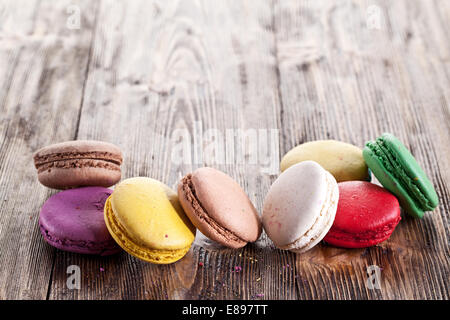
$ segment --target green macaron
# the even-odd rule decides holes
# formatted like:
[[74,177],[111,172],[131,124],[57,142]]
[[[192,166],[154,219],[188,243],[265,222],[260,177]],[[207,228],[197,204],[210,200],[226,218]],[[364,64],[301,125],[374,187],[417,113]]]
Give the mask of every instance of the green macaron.
[[418,218],[422,218],[425,211],[432,211],[438,204],[438,197],[432,184],[424,172],[415,159],[404,145],[393,135],[388,133],[385,133],[374,141],[367,142],[363,151],[363,156],[366,163],[370,169],[383,186],[395,195],[396,195],[403,209],[412,216]]

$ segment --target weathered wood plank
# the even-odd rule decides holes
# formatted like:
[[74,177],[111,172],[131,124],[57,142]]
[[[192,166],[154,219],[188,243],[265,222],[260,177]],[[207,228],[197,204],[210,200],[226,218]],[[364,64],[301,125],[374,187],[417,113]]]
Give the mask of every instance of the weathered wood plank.
[[[103,1],[100,10],[77,138],[93,138],[114,142],[122,148],[125,158],[123,168],[124,178],[141,175],[155,178],[175,187],[181,176],[200,166],[207,165],[218,167],[237,179],[260,209],[263,197],[273,179],[272,175],[261,172],[258,160],[266,167],[273,163],[278,164],[278,137],[275,130],[274,141],[270,140],[270,129],[278,129],[279,109],[273,52],[272,16],[269,4],[255,6],[238,1],[216,2],[205,1],[193,2]],[[261,293],[270,298],[297,298],[295,286],[279,273],[278,264],[290,258],[285,252],[264,249],[269,243],[266,237],[254,245],[235,251],[218,246],[199,236],[192,249],[184,259],[170,266],[149,265],[124,253],[112,258],[88,258],[72,254],[58,253],[54,269],[50,299],[73,298],[102,299],[122,298],[141,299],[218,299],[252,298]],[[255,155],[248,152],[239,158],[238,153],[243,144],[241,140],[223,142],[228,128],[235,135],[238,129],[260,134],[260,140],[250,145],[265,154],[253,164],[244,157]],[[80,291],[70,291],[65,286],[65,270],[69,264],[81,265],[83,284]],[[188,153],[189,159],[177,161],[177,147],[182,140],[196,148],[201,143],[205,148],[204,159],[197,161],[193,149]],[[223,143],[225,161],[219,162],[206,148],[213,140]],[[266,164],[265,157],[272,150],[276,150],[274,160]],[[187,141],[180,138],[179,133],[187,134]],[[203,131],[198,138],[197,130]]]
[[[67,15],[66,10],[71,1],[3,1],[0,5],[0,197],[1,204],[0,211],[0,299],[46,299],[55,251],[43,241],[38,228],[38,218],[40,207],[52,191],[38,184],[31,153],[44,145],[58,141],[73,139],[76,131],[84,81],[91,34],[92,19],[87,15],[83,21],[83,28],[79,30],[69,30],[66,26]],[[87,12],[92,12],[92,4],[88,1],[79,1],[78,6]]]
[[[441,202],[440,207],[420,221],[405,216],[390,240],[378,246],[364,250],[346,250],[322,246],[297,258],[297,268],[306,285],[298,282],[300,297],[308,299],[317,298],[448,299],[449,260],[448,256],[449,170],[449,92],[450,50],[447,31],[449,8],[447,1],[343,1],[339,2],[321,1],[278,1],[275,5],[277,55],[280,68],[280,88],[282,107],[282,154],[301,142],[319,139],[336,139],[346,141],[362,147],[366,141],[388,131],[400,137],[412,151],[435,183]],[[382,290],[368,290],[366,268],[375,264],[382,268]],[[379,17],[380,24],[373,20]]]
[[[450,124],[450,43],[449,38],[450,4],[446,1],[279,1],[251,3],[239,1],[75,1],[81,13],[80,30],[67,28],[70,1],[16,1],[0,2],[0,245],[0,299],[20,298],[57,299],[353,299],[449,299],[449,239]],[[259,210],[277,169],[279,157],[295,145],[309,140],[331,138],[347,141],[360,146],[384,131],[391,131],[400,137],[412,151],[434,182],[441,200],[439,208],[420,221],[405,217],[389,241],[370,249],[348,250],[321,245],[306,254],[297,255],[275,249],[265,234],[258,242],[236,251],[218,246],[200,235],[185,258],[170,266],[149,265],[123,253],[113,257],[99,258],[53,250],[42,240],[37,225],[39,207],[54,192],[38,185],[30,153],[43,145],[73,138],[106,140],[117,144],[125,151],[124,178],[141,175],[158,179],[174,187],[182,175],[200,166],[211,165],[229,173],[244,187]],[[369,290],[366,286],[368,265],[382,266],[382,290]],[[81,290],[69,290],[66,285],[68,265],[81,266],[82,281]],[[246,142],[236,134],[247,134],[253,149],[240,153]],[[187,144],[188,157],[180,161],[182,142]],[[213,141],[219,142],[219,159],[212,152]],[[197,161],[199,146],[203,146],[204,157]]]

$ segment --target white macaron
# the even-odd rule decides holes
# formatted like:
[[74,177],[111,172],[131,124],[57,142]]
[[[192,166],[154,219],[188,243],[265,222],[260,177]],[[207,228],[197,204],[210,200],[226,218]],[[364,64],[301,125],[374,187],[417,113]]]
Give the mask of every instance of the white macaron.
[[323,239],[333,224],[336,213],[339,195],[338,185],[334,177],[317,163],[313,161],[304,161],[288,168],[274,182],[264,200],[262,219],[265,232],[278,248],[299,253],[309,250]]

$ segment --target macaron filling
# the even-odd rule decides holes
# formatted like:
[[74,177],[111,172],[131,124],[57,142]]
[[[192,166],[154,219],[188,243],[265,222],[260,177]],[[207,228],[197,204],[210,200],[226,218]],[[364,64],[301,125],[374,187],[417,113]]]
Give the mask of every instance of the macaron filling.
[[380,158],[383,165],[389,173],[399,181],[403,187],[407,189],[414,201],[417,206],[421,209],[425,211],[434,209],[429,200],[423,193],[420,189],[420,185],[416,181],[415,177],[411,177],[398,162],[394,153],[391,152],[385,145],[384,141],[381,136],[380,138],[377,138],[375,142],[370,141],[366,143],[366,147],[370,149],[378,158]]
[[35,158],[36,167],[43,165],[47,163],[58,161],[77,160],[81,159],[102,160],[114,163],[121,166],[122,160],[122,156],[109,152],[92,151],[90,152],[73,152],[51,153],[39,155],[36,155]]
[[117,163],[110,161],[94,159],[69,159],[67,160],[60,160],[37,165],[38,173],[44,172],[48,170],[55,169],[83,168],[89,167],[90,168],[98,168],[116,171],[120,171],[120,167]]
[[219,235],[228,240],[238,243],[246,244],[248,242],[235,234],[235,233],[228,229],[220,225],[213,219],[209,216],[205,209],[201,204],[196,194],[195,188],[192,181],[192,174],[188,174],[181,181],[183,193],[185,198],[189,203],[193,209],[198,219],[203,221],[212,229],[216,231]]
[[35,156],[35,166],[39,173],[55,168],[59,169],[80,168],[86,167],[107,169],[109,170],[120,171],[120,166],[122,162],[122,156],[108,152],[99,152],[93,151],[91,152],[74,152],[52,153]]
[[311,244],[313,244],[316,240],[324,235],[330,229],[332,224],[334,220],[334,214],[328,214],[333,208],[337,208],[338,195],[334,191],[333,184],[331,178],[331,174],[327,173],[326,176],[327,189],[327,193],[326,197],[319,214],[313,224],[310,228],[306,233],[296,240],[289,244],[280,247],[281,249],[288,250],[294,250],[300,253],[307,250]]
[[168,261],[175,261],[183,257],[190,249],[191,245],[189,245],[183,248],[171,250],[156,249],[142,246],[133,241],[131,237],[127,235],[126,231],[116,217],[111,205],[111,196],[106,200],[105,207],[106,222],[111,231],[111,235],[122,248],[135,256],[147,261],[154,263],[165,263]]

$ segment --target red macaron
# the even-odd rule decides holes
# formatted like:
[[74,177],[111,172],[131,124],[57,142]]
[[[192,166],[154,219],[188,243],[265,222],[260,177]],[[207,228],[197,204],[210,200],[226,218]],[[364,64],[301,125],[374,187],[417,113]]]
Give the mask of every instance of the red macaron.
[[338,183],[339,191],[339,201],[336,216],[333,224],[330,230],[324,238],[325,242],[334,246],[348,248],[360,248],[373,246],[388,239],[401,219],[400,214],[400,206],[397,198],[385,189],[377,185],[368,182],[360,181],[349,181]]

